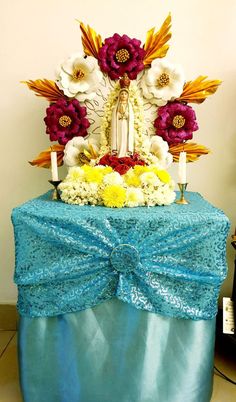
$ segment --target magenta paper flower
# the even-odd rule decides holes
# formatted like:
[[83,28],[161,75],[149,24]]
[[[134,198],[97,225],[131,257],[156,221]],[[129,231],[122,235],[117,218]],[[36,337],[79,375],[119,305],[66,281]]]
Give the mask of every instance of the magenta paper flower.
[[50,135],[50,141],[58,141],[60,145],[65,145],[68,141],[75,137],[79,136],[84,137],[88,134],[86,129],[91,125],[86,117],[87,114],[86,107],[82,107],[77,99],[69,100],[61,99],[49,106],[46,110],[47,115],[44,119],[46,126],[46,133]]
[[118,79],[124,75],[124,73],[127,73],[130,79],[136,79],[138,73],[144,69],[143,59],[145,54],[144,49],[140,47],[141,43],[139,40],[130,38],[126,35],[120,36],[119,34],[115,33],[112,37],[106,38],[104,45],[100,49],[98,55],[98,59],[99,65],[102,71],[108,74],[111,79]]
[[192,139],[193,131],[198,130],[198,125],[196,120],[196,116],[194,110],[189,106],[183,104],[179,102],[174,102],[158,108],[158,116],[154,122],[154,125],[156,129],[156,134],[162,137],[166,141],[170,144],[174,144],[181,143],[187,140]]

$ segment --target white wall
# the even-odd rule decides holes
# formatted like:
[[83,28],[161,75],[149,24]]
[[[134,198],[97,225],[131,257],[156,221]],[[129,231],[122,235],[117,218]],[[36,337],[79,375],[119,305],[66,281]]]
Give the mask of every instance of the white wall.
[[[170,43],[169,59],[184,65],[187,79],[193,79],[200,74],[222,79],[223,83],[217,94],[207,100],[204,104],[195,107],[200,129],[195,135],[195,140],[211,148],[212,154],[188,166],[190,190],[199,192],[211,202],[225,211],[234,226],[236,225],[236,193],[235,189],[236,143],[236,53],[235,48],[236,26],[236,0],[144,0],[105,0],[101,1],[91,0],[10,0],[1,4],[0,22],[1,36],[0,56],[1,64],[1,160],[1,234],[0,245],[1,249],[0,302],[14,302],[16,298],[16,289],[12,282],[14,266],[14,246],[10,214],[13,207],[48,190],[48,182],[49,174],[47,170],[30,167],[27,162],[50,145],[43,121],[47,104],[45,100],[36,97],[19,81],[28,79],[45,78],[54,79],[54,70],[57,64],[73,52],[81,49],[80,31],[75,19],[88,23],[105,38],[116,32],[125,33],[132,37],[136,37],[144,41],[147,30],[154,26],[159,27],[170,10],[173,22],[172,30],[173,36]],[[227,295],[231,295],[233,259],[234,255],[231,245],[228,249],[230,272],[221,292]]]

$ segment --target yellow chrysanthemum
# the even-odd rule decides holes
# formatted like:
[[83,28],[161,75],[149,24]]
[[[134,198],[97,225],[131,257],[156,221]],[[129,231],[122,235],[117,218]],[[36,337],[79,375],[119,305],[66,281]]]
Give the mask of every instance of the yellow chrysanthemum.
[[105,175],[110,173],[114,171],[113,170],[112,167],[108,166],[107,166],[102,169],[102,173]]
[[84,165],[80,168],[85,172],[86,172],[90,171],[94,168],[90,166],[85,164],[86,165]]
[[151,171],[157,175],[158,176],[159,169],[155,166],[151,166],[153,167],[150,167]]
[[169,182],[170,184],[171,178],[171,177],[169,173],[167,171],[163,170],[159,170],[158,172],[157,170],[157,175],[161,181],[168,184]]
[[137,176],[130,168],[130,171],[124,175],[124,179],[126,183],[128,186],[139,187],[141,183],[139,177],[140,176]]
[[144,173],[147,172],[151,171],[149,170],[151,169],[147,166],[136,165],[134,168],[134,171],[137,176],[139,176]]
[[126,192],[124,188],[122,186],[118,185],[110,185],[105,188],[102,194],[102,196],[103,202],[106,207],[115,207],[120,208],[124,206],[126,198]]
[[91,183],[95,183],[99,184],[102,183],[104,175],[103,174],[102,169],[92,168],[85,170],[85,178],[87,182]]

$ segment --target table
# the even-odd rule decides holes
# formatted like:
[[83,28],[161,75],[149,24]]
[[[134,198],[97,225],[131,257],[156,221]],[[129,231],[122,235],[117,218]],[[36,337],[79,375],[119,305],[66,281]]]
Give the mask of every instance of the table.
[[15,281],[19,289],[18,308],[21,315],[19,333],[19,360],[22,391],[26,402],[139,402],[210,402],[212,383],[215,321],[220,286],[226,275],[225,242],[229,227],[229,221],[222,212],[211,205],[196,193],[186,193],[191,202],[188,206],[173,205],[166,207],[112,209],[88,206],[80,207],[51,201],[49,192],[14,209],[12,216],[15,232],[16,254]]

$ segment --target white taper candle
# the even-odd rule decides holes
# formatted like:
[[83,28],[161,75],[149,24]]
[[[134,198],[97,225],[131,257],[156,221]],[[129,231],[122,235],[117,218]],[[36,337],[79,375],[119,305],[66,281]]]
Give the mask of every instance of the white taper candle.
[[58,175],[57,158],[57,152],[51,152],[51,164],[52,180],[54,181],[58,181]]
[[184,152],[180,152],[179,160],[178,173],[179,184],[183,184],[187,183],[186,174],[186,152],[182,151]]

